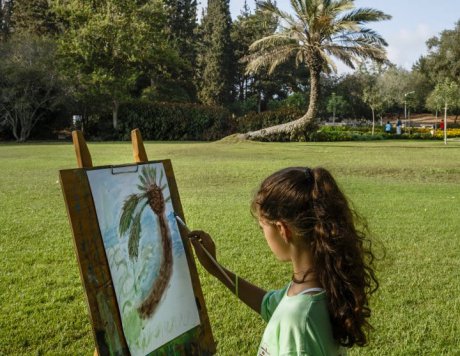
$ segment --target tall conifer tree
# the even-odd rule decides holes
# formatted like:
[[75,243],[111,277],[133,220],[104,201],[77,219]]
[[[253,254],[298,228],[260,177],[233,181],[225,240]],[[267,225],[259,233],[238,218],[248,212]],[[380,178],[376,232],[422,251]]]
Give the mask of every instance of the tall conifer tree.
[[14,5],[12,19],[15,34],[16,33],[21,33],[34,34],[39,36],[56,34],[58,32],[56,16],[49,6],[48,0],[15,0]]
[[181,88],[187,92],[189,99],[196,100],[196,88],[193,80],[195,76],[197,52],[196,54],[197,19],[196,15],[197,9],[197,0],[164,0],[166,9],[167,21],[168,40],[178,52],[183,61],[181,68],[177,68],[177,76],[174,78],[175,86]]
[[230,34],[232,22],[231,20],[228,0],[208,0],[208,5],[206,14],[202,22],[202,40],[200,58],[200,66],[202,71],[200,81],[200,89],[199,96],[201,101],[206,104],[213,105],[224,105],[232,102],[235,65]]
[[0,0],[0,43],[5,42],[10,34],[11,28],[11,20],[13,5],[13,0]]
[[192,64],[195,64],[196,55],[194,43],[197,24],[196,14],[197,8],[197,0],[165,0],[166,9],[168,17],[167,18],[167,24],[169,31],[169,37],[175,44],[180,54]]

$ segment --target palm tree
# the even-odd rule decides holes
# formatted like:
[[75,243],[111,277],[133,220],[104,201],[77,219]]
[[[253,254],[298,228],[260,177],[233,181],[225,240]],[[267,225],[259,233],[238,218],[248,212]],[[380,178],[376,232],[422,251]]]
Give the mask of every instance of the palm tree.
[[139,306],[138,311],[141,317],[146,318],[151,316],[154,312],[159,303],[169,281],[172,273],[172,246],[169,228],[166,221],[165,210],[165,203],[169,201],[171,197],[164,198],[163,192],[167,185],[162,183],[164,177],[163,170],[160,170],[159,178],[157,182],[157,173],[156,169],[152,167],[144,166],[139,177],[140,184],[136,185],[140,192],[139,194],[131,194],[125,199],[119,224],[119,233],[121,238],[129,232],[128,249],[128,255],[131,260],[136,260],[138,256],[139,243],[141,235],[141,218],[146,207],[149,206],[158,219],[161,234],[162,254],[158,276],[155,280],[148,295]]
[[305,115],[298,119],[285,124],[275,126],[261,130],[247,133],[246,138],[258,138],[273,134],[284,133],[297,134],[304,131],[315,118],[317,111],[317,106],[319,95],[319,82],[321,73],[337,72],[332,56],[352,68],[362,60],[369,59],[383,63],[386,59],[386,52],[384,48],[387,44],[379,34],[363,25],[370,22],[391,19],[389,15],[377,10],[369,8],[354,8],[354,0],[290,0],[294,16],[277,8],[274,3],[269,0],[259,4],[260,8],[278,19],[279,27],[275,33],[255,41],[250,47],[252,53],[242,60],[247,62],[247,73],[255,73],[266,66],[270,75],[277,66],[295,57],[295,66],[304,65],[310,70],[310,92],[308,109]]

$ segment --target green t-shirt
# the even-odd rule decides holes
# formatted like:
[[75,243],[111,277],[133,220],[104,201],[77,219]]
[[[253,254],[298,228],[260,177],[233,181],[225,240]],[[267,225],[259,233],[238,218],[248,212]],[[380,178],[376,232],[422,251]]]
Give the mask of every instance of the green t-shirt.
[[261,307],[261,314],[263,319],[268,322],[259,347],[258,356],[289,356],[293,355],[326,356],[339,356],[346,355],[346,351],[334,340],[326,302],[326,295],[324,291],[314,295],[308,294],[300,294],[293,296],[286,295],[289,285],[280,290],[270,291],[264,296]]

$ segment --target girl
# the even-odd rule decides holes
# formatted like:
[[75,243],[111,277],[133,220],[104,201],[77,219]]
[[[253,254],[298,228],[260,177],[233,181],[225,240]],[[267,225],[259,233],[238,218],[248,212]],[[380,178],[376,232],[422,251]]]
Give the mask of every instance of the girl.
[[367,319],[371,316],[367,297],[379,287],[371,264],[374,258],[370,248],[370,243],[365,234],[366,228],[364,223],[362,232],[357,229],[359,218],[350,207],[346,198],[329,172],[322,168],[291,167],[278,171],[264,180],[252,203],[252,213],[257,218],[269,247],[279,260],[293,263],[291,280],[283,289],[268,292],[246,281],[223,267],[218,268],[206,252],[210,253],[215,259],[215,246],[209,235],[202,231],[192,231],[189,236],[199,261],[207,271],[217,278],[250,307],[257,312],[268,322],[259,347],[258,355],[345,355],[344,347],[363,346],[368,342],[366,333],[371,327]]

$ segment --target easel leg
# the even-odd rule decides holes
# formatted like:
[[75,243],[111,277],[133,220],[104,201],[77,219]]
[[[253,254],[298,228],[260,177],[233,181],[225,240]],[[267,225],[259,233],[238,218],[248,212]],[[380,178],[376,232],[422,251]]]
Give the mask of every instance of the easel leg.
[[[88,168],[93,167],[91,156],[82,132],[80,130],[72,131],[72,137],[77,159],[77,163],[79,168]],[[94,351],[94,356],[99,356],[96,347]]]
[[131,135],[133,151],[134,161],[138,163],[141,162],[147,162],[148,160],[141,134],[139,129],[135,129],[131,131]]
[[78,130],[74,130],[76,131],[72,131],[72,137],[75,150],[77,158],[77,163],[79,168],[88,168],[93,167],[91,156],[82,132]]

